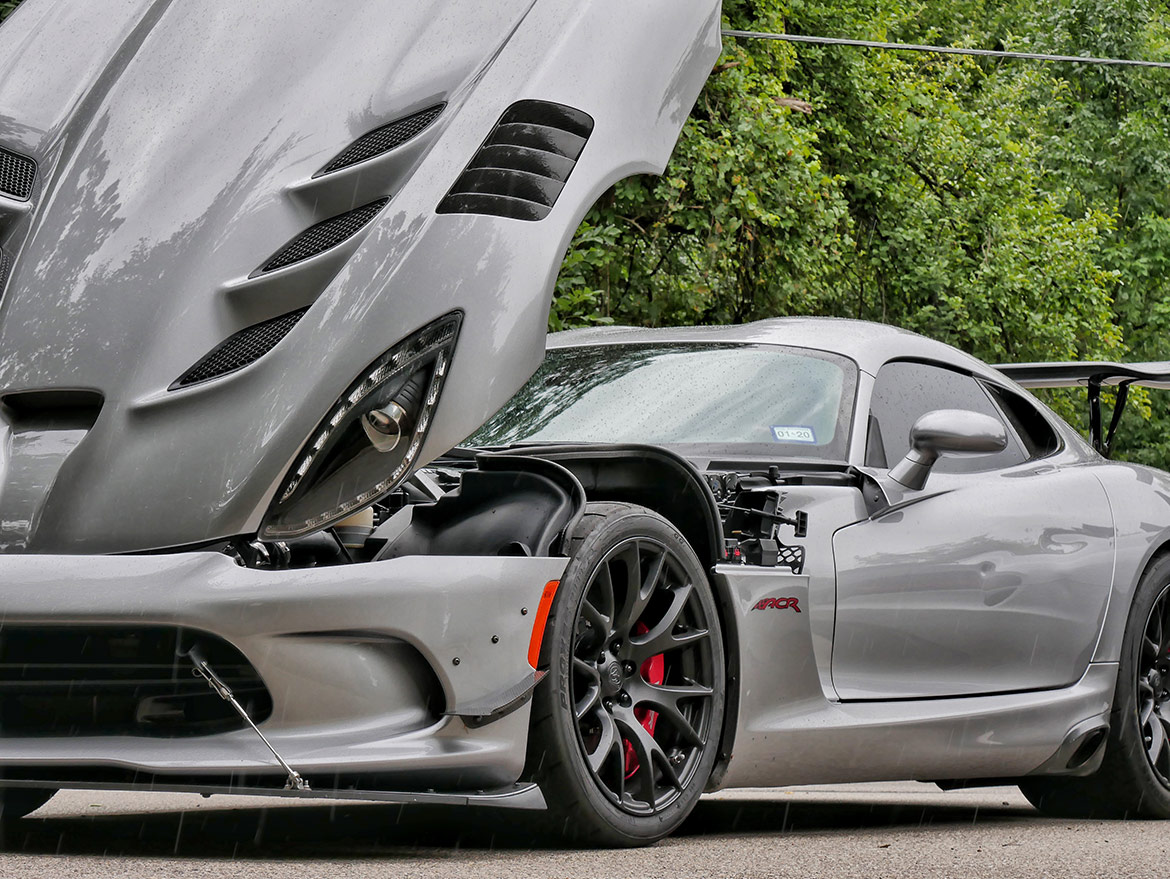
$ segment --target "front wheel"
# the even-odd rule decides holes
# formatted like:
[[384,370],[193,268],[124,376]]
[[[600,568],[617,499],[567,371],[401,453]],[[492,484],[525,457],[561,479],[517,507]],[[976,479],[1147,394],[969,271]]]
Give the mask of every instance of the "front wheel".
[[549,803],[551,829],[562,837],[580,843],[626,846],[645,845],[665,837],[685,819],[700,796],[715,763],[723,717],[725,661],[717,608],[706,572],[686,540],[669,522],[647,509],[629,504],[589,504],[569,542],[570,558],[547,625],[540,662],[550,673],[534,695],[526,774],[540,783]]
[[1042,812],[1060,817],[1170,818],[1170,557],[1164,557],[1153,564],[1139,582],[1128,617],[1105,753],[1099,770],[1086,777],[1038,777],[1021,780],[1020,787],[1025,796]]

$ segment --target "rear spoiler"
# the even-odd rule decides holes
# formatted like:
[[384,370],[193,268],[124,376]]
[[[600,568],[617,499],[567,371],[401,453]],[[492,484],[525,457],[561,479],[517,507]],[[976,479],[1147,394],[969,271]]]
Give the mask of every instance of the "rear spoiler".
[[[1109,456],[1115,433],[1123,412],[1130,385],[1170,390],[1170,362],[1125,363],[1097,362],[1007,363],[996,367],[1001,373],[1025,388],[1050,388],[1087,387],[1090,412],[1090,438],[1095,449],[1104,456]],[[1117,387],[1116,398],[1107,431],[1102,430],[1100,395],[1101,387]]]

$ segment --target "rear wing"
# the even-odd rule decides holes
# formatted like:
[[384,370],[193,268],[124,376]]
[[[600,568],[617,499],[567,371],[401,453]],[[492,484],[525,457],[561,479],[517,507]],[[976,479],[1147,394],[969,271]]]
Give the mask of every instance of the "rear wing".
[[[1087,387],[1090,412],[1090,438],[1095,450],[1108,458],[1116,430],[1124,410],[1129,387],[1133,385],[1170,390],[1170,362],[1124,363],[1098,362],[1005,363],[996,367],[1001,373],[1025,388],[1052,388]],[[1100,394],[1102,387],[1117,387],[1116,398],[1107,431],[1102,429]]]

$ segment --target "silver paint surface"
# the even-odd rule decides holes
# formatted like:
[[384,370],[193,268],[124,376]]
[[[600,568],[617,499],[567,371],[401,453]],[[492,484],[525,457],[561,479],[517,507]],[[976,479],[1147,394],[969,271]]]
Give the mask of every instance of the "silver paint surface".
[[[565,248],[585,211],[616,179],[661,171],[719,49],[719,4],[713,0],[495,0],[483,4],[365,0],[326,6],[301,0],[222,4],[165,0],[28,0],[0,30],[0,143],[38,161],[38,186],[28,204],[0,198],[0,243],[17,258],[0,304],[0,393],[90,389],[106,400],[92,430],[25,431],[9,415],[0,429],[0,609],[7,624],[159,623],[204,629],[231,641],[258,667],[276,702],[264,732],[304,774],[375,770],[412,785],[507,785],[522,772],[529,709],[477,729],[426,714],[406,645],[433,667],[449,704],[475,704],[515,684],[527,668],[532,608],[565,559],[419,557],[309,571],[249,571],[211,552],[134,557],[98,554],[173,547],[255,531],[283,474],[324,412],[368,364],[413,330],[458,307],[465,326],[420,464],[462,440],[509,398],[540,363],[552,286]],[[1063,448],[1045,460],[984,478],[933,475],[922,492],[908,492],[870,470],[897,509],[870,519],[856,488],[794,487],[789,505],[810,511],[805,574],[722,565],[714,575],[736,618],[741,658],[737,738],[725,785],[1027,774],[1046,763],[1076,726],[1108,714],[1132,591],[1151,557],[1170,543],[1170,476],[1104,460],[1048,412]],[[595,130],[553,212],[540,224],[433,211],[505,108],[523,98],[565,103],[593,116]],[[997,371],[947,346],[901,330],[845,320],[791,318],[729,328],[605,329],[558,334],[551,346],[675,340],[770,343],[839,351],[861,369],[848,463],[862,468],[872,378],[889,359],[929,359],[1013,388]],[[117,766],[187,774],[263,771],[272,763],[250,734],[230,733],[177,741],[126,737],[0,738],[0,765]],[[309,313],[271,353],[234,375],[172,393],[170,383],[216,345],[243,327],[308,305]],[[391,203],[361,234],[308,261],[256,277],[253,272],[293,236],[322,220],[385,196]],[[335,155],[366,132],[441,101],[446,112],[415,142],[340,172],[315,176]],[[762,597],[795,597],[801,610],[752,610]]]
[[[0,30],[0,142],[36,158],[41,173],[30,205],[0,200],[6,247],[17,259],[0,307],[0,392],[87,388],[103,393],[106,405],[91,432],[60,465],[59,479],[33,486],[44,494],[26,546],[37,552],[119,552],[181,545],[255,531],[288,465],[327,409],[367,365],[409,333],[457,307],[464,311],[464,331],[420,463],[464,439],[521,385],[542,357],[551,290],[565,247],[584,213],[608,186],[626,175],[661,172],[720,47],[718,0],[667,0],[634,4],[613,0],[494,0],[490,3],[268,2],[225,4],[163,0],[84,5],[68,0],[29,0]],[[435,207],[508,105],[529,98],[568,104],[594,117],[593,133],[553,212],[539,224],[471,215],[436,215]],[[271,353],[233,375],[172,393],[169,385],[222,340],[249,324],[312,304],[309,313]],[[250,275],[289,239],[320,220],[387,195],[392,202],[362,233],[323,255],[255,278]],[[361,134],[443,100],[443,116],[410,145],[333,174],[313,176]],[[0,517],[13,494],[27,495],[31,487],[8,484],[0,492]]]
[[[405,558],[362,565],[278,572],[245,569],[217,552],[132,557],[7,555],[0,559],[5,625],[66,624],[176,625],[213,633],[232,642],[254,666],[273,696],[273,713],[261,728],[281,754],[312,782],[314,773],[378,771],[412,785],[423,771],[433,786],[491,787],[514,783],[524,763],[528,705],[496,722],[472,731],[457,719],[429,715],[404,644],[427,662],[438,679],[448,706],[482,701],[532,674],[527,658],[535,610],[547,582],[561,577],[566,561],[558,558]],[[0,765],[72,766],[120,766],[161,773],[218,774],[242,770],[281,773],[251,730],[176,740],[128,736],[0,737]]]

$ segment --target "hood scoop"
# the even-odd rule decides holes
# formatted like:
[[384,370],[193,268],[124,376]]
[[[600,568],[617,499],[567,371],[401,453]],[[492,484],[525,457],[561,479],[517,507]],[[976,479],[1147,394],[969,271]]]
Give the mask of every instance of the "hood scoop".
[[452,213],[477,214],[538,222],[548,215],[558,198],[593,130],[594,122],[588,114],[567,106],[543,101],[522,101],[512,105],[505,113],[437,209],[439,214]]
[[31,197],[37,168],[36,163],[31,159],[0,147],[0,194],[21,201],[27,201]]

